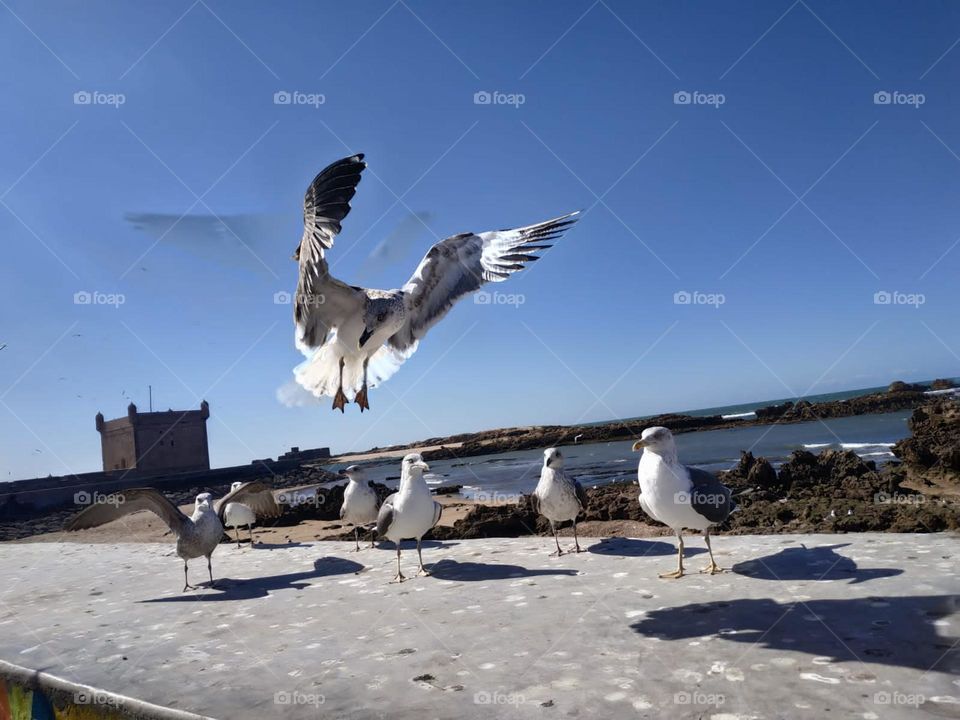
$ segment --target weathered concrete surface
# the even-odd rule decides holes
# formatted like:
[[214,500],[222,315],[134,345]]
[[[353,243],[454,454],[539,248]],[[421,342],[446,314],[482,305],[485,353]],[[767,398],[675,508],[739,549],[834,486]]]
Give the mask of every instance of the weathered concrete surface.
[[[346,542],[241,549],[224,544],[214,555],[214,570],[223,587],[182,594],[181,564],[167,545],[18,544],[0,546],[0,659],[148,701],[219,718],[573,718],[871,718],[960,717],[958,538],[943,535],[719,536],[715,541],[719,563],[736,571],[661,581],[656,574],[674,567],[674,544],[658,540],[584,541],[585,553],[549,559],[552,539],[532,538],[463,541],[429,545],[423,552],[435,575],[392,586],[395,554],[387,548],[353,553]],[[689,538],[687,568],[695,571],[705,560],[700,539]],[[413,574],[416,552],[404,552],[404,570]],[[199,581],[205,571],[202,562],[193,562],[191,579]]]

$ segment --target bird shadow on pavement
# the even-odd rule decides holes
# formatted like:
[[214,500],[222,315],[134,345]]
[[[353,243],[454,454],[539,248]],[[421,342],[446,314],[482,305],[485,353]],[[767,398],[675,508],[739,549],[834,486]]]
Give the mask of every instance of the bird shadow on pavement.
[[851,585],[875,579],[900,575],[904,570],[896,568],[859,569],[854,560],[836,552],[837,549],[847,547],[849,543],[808,547],[802,544],[798,547],[788,547],[769,555],[735,564],[730,570],[735,573],[757,579],[793,581],[807,580],[822,581],[849,579]]
[[526,577],[553,575],[578,575],[578,570],[562,568],[529,569],[522,566],[507,564],[463,562],[445,559],[432,565],[429,569],[433,577],[444,580],[463,581],[478,581],[512,579]]
[[[453,541],[423,540],[421,544],[422,550],[433,549],[443,549],[458,546],[459,542]],[[379,550],[386,550],[395,553],[397,547],[394,542],[386,539],[380,539],[377,543],[374,549]],[[401,541],[401,551],[416,551],[416,541]]]
[[168,596],[139,601],[145,603],[178,602],[211,602],[254,599],[267,596],[270,592],[287,589],[302,590],[310,586],[308,581],[328,576],[353,573],[355,574],[363,570],[364,566],[351,560],[330,556],[317,559],[312,570],[246,579],[220,578],[216,580],[214,588],[207,582],[200,585],[197,590],[184,592],[180,595]]
[[248,547],[253,550],[268,550],[285,549],[299,547],[306,547],[307,543],[296,541],[291,541],[279,543],[262,542],[258,541],[251,547],[248,543],[245,547]]
[[[649,540],[630,538],[612,537],[603,540],[586,548],[588,552],[604,555],[616,555],[634,557],[672,555],[677,555],[677,548],[675,544],[657,540]],[[687,557],[706,552],[703,548],[692,548],[686,543],[683,557]]]
[[649,611],[643,619],[631,625],[632,630],[642,635],[663,640],[690,640],[708,638],[742,643],[745,649],[753,645],[767,649],[830,658],[835,662],[848,661],[914,668],[955,674],[960,667],[960,647],[956,639],[939,635],[937,621],[960,611],[960,595],[936,595],[804,600],[757,598],[695,603]]

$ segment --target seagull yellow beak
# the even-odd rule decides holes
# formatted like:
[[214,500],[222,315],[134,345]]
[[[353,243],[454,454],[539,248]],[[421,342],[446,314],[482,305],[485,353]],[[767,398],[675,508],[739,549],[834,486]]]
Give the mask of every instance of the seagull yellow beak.
[[632,451],[636,452],[646,447],[645,441],[641,439],[635,442],[632,447]]
[[417,462],[417,466],[425,472],[429,471],[430,469],[429,465],[426,462],[422,461],[418,463]]

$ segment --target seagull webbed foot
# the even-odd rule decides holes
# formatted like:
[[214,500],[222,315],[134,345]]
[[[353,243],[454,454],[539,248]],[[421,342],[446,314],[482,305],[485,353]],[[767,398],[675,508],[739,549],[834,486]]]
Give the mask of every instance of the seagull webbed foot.
[[390,580],[390,584],[395,583],[401,583],[408,578],[402,575],[402,573],[398,573],[396,577],[391,581]]
[[702,568],[699,572],[703,574],[708,573],[712,575],[724,572],[723,568],[722,568],[713,561]]
[[347,399],[341,387],[337,391],[334,397],[332,407],[333,410],[340,409],[343,414],[345,411],[345,404],[347,403]]
[[356,404],[360,407],[361,413],[365,410],[369,410],[370,408],[368,401],[367,385],[364,385],[357,393],[355,399]]
[[431,576],[432,574],[431,572],[426,569],[422,566],[421,566],[417,572],[417,576]]
[[674,571],[666,573],[659,574],[658,577],[662,579],[678,579],[684,576],[684,572],[681,568]]
[[549,554],[549,557],[559,557],[566,553],[558,548],[557,550]]

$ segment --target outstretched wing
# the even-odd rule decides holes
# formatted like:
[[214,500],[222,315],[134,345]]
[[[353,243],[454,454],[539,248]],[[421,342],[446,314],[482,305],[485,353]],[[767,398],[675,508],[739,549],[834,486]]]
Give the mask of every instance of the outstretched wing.
[[363,293],[330,276],[324,252],[332,248],[335,236],[341,231],[341,222],[350,211],[350,203],[366,166],[361,153],[334,162],[316,176],[306,192],[304,200],[304,229],[302,239],[293,257],[299,261],[299,277],[294,306],[297,347],[305,353],[323,344],[331,331],[363,303]]
[[250,508],[259,519],[280,517],[281,509],[275,500],[269,485],[261,480],[245,483],[216,502],[216,509],[222,522],[224,522],[224,515],[227,505],[232,502],[240,503]]
[[152,512],[162,519],[172,532],[179,536],[189,520],[173,503],[156,490],[147,488],[124,490],[110,496],[107,502],[99,502],[86,508],[68,522],[65,530],[72,531],[95,527],[112,521],[129,514],[143,510]]
[[713,473],[697,468],[686,466],[692,483],[691,494],[691,504],[694,510],[711,522],[720,523],[726,520],[733,508],[733,504],[731,491],[721,483]]
[[476,291],[486,282],[500,282],[539,258],[533,252],[549,248],[576,219],[577,211],[552,220],[521,228],[479,233],[466,233],[450,237],[434,245],[428,252],[402,290],[406,294],[407,316],[405,325],[389,339],[388,346],[399,353],[412,351],[420,338],[450,310],[457,300]]

